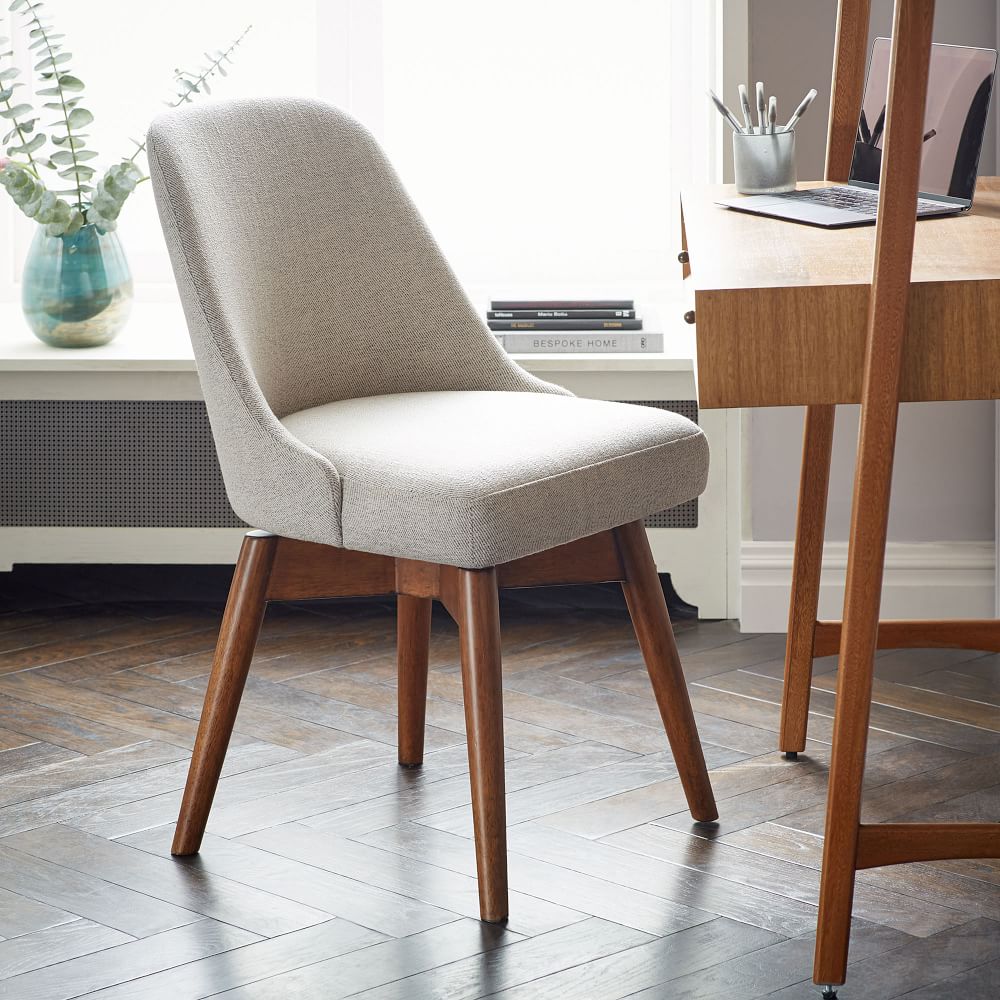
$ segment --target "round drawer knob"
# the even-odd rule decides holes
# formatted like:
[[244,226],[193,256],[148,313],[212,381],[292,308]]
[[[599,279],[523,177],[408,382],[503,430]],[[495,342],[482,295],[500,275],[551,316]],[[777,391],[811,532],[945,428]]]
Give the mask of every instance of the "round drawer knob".
[[684,321],[688,324],[692,325],[696,323],[696,314],[694,310],[690,310],[684,313]]
[[681,251],[678,255],[678,262],[684,265],[688,264],[690,259],[688,251],[684,250],[686,251]]

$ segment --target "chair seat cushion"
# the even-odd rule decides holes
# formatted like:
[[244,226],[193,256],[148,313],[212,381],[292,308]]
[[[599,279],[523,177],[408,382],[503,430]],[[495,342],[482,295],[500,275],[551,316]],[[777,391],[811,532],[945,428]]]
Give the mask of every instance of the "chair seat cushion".
[[281,422],[299,441],[330,460],[341,475],[343,547],[356,550],[472,568],[493,566],[635,520],[697,497],[705,488],[709,459],[707,441],[698,426],[680,415],[656,408],[532,392],[445,391],[365,397],[317,406],[288,415]]

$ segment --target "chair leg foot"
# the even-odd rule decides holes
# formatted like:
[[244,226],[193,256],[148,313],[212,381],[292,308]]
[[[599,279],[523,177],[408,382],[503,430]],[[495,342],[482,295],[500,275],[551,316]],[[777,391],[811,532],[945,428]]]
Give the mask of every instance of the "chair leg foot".
[[268,583],[280,537],[263,533],[250,533],[245,537],[235,570],[215,652],[214,659],[171,851],[176,857],[196,854],[200,848],[230,739],[266,606]]
[[397,661],[398,683],[398,757],[400,765],[406,768],[417,768],[423,763],[432,600],[399,593],[397,597]]
[[838,995],[837,990],[834,986],[828,985],[823,987],[822,992],[822,1000],[837,1000]]
[[504,754],[499,611],[496,570],[461,570],[454,571],[455,593],[449,602],[459,626],[464,697],[471,784],[481,920],[498,924],[506,920],[509,914],[507,868]]
[[794,761],[798,760],[798,752],[794,751],[787,751],[783,753],[783,759],[790,761]]
[[624,578],[622,585],[639,644],[647,667],[660,713],[692,816],[698,822],[713,822],[718,819],[718,813],[662,589],[643,523],[633,522],[614,530],[621,560]]

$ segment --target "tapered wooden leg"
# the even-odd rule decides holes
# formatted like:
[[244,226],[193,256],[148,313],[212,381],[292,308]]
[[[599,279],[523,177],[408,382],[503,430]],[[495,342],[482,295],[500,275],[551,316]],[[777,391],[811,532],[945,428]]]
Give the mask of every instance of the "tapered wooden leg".
[[459,626],[465,711],[470,769],[481,918],[485,921],[498,922],[508,919],[505,789],[499,610],[496,573],[494,569],[454,571],[454,592],[447,602]]
[[875,263],[867,336],[861,413],[840,652],[813,980],[818,984],[837,985],[845,981],[859,843],[862,794],[888,520],[899,401],[902,357],[906,334],[920,160],[935,7],[935,0],[896,0],[883,168],[894,180],[881,186],[877,221]]
[[817,618],[835,414],[835,405],[815,405],[806,408],[797,523],[790,598],[789,624],[786,648],[784,693],[782,699],[779,749],[789,756],[805,750],[813,664],[814,639]]
[[663,723],[693,818],[700,822],[710,822],[719,818],[690,701],[662,589],[643,523],[637,521],[616,529],[615,536],[621,559],[624,578],[622,585],[637,637],[648,670]]
[[408,767],[415,767],[423,763],[430,631],[432,610],[432,599],[399,594],[397,600],[398,735],[399,764]]
[[266,605],[268,583],[280,538],[264,532],[249,532],[244,540],[234,574],[216,648],[212,669],[171,851],[178,856],[194,854],[199,850],[231,735]]

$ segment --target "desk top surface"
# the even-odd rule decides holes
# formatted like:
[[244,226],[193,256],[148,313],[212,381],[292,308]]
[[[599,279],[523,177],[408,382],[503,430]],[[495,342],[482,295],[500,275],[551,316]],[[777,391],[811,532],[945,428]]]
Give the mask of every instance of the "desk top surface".
[[[694,286],[698,291],[736,289],[870,284],[872,275],[876,226],[841,229],[827,229],[733,211],[715,204],[717,200],[737,196],[733,184],[686,190],[682,196],[686,237]],[[918,282],[1000,280],[1000,178],[980,178],[972,211],[959,216],[920,220],[917,225],[912,280]],[[799,187],[820,186],[816,181]]]

